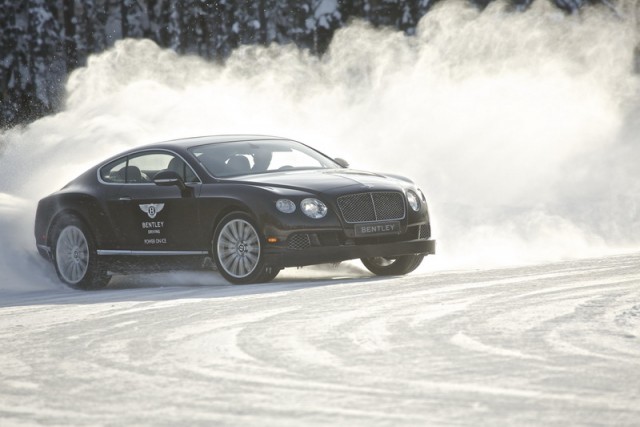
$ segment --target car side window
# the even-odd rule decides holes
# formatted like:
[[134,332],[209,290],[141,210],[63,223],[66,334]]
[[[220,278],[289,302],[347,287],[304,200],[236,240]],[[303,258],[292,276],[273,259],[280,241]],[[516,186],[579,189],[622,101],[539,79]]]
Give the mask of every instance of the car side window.
[[176,172],[182,179],[185,183],[193,183],[200,182],[198,178],[190,167],[180,158],[168,152],[146,152],[116,160],[104,166],[100,172],[100,176],[103,181],[109,183],[152,183],[154,177],[158,172],[168,170]]
[[126,171],[127,161],[126,157],[114,161],[104,166],[100,171],[100,176],[103,181],[109,183],[126,183]]
[[127,183],[151,183],[156,173],[168,169],[171,161],[177,158],[173,155],[165,152],[149,152],[129,157],[127,168],[130,171],[127,174]]

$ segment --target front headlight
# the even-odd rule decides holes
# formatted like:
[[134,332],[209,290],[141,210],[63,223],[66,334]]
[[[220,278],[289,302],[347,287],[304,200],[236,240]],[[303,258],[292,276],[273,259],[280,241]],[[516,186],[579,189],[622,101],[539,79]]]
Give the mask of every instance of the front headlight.
[[327,213],[327,206],[321,201],[317,199],[313,198],[308,198],[301,201],[300,206],[303,213],[309,217],[315,219],[319,219],[324,217]]
[[416,212],[420,210],[420,202],[418,197],[416,193],[410,190],[407,193],[407,198],[409,205],[413,211],[417,211]]
[[288,199],[278,199],[276,203],[276,207],[280,212],[287,213],[292,213],[296,210],[296,206],[294,202]]

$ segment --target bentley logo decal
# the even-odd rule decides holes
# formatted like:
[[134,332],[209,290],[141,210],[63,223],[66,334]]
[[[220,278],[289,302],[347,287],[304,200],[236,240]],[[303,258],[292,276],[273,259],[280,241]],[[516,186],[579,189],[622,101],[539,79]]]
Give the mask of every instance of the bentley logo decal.
[[164,203],[161,203],[157,204],[140,204],[139,206],[142,211],[148,214],[149,218],[151,219],[155,218],[158,213],[163,210],[164,206]]

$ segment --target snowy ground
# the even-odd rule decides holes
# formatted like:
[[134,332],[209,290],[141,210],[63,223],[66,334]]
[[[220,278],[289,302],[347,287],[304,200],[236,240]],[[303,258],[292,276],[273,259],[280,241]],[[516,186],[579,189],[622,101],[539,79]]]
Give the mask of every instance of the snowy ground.
[[498,270],[433,273],[386,279],[373,278],[352,269],[321,274],[309,269],[286,274],[267,285],[229,286],[217,276],[194,274],[117,280],[110,289],[94,292],[58,290],[24,293],[6,292],[0,295],[0,425],[367,425],[639,425],[640,414],[640,254]]

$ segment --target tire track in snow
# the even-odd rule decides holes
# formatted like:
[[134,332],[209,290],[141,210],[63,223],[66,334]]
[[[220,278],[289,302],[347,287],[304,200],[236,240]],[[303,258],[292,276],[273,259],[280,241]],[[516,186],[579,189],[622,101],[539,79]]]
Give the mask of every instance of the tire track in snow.
[[126,289],[126,283],[116,290],[88,293],[45,294],[6,301],[0,311],[0,338],[2,342],[0,401],[0,420],[5,424],[128,424],[307,425],[526,424],[555,424],[634,425],[640,415],[638,362],[640,255],[630,256],[489,271],[450,272],[385,279],[346,279],[294,282],[286,276],[270,285],[240,287],[222,286],[178,286],[167,288]]

